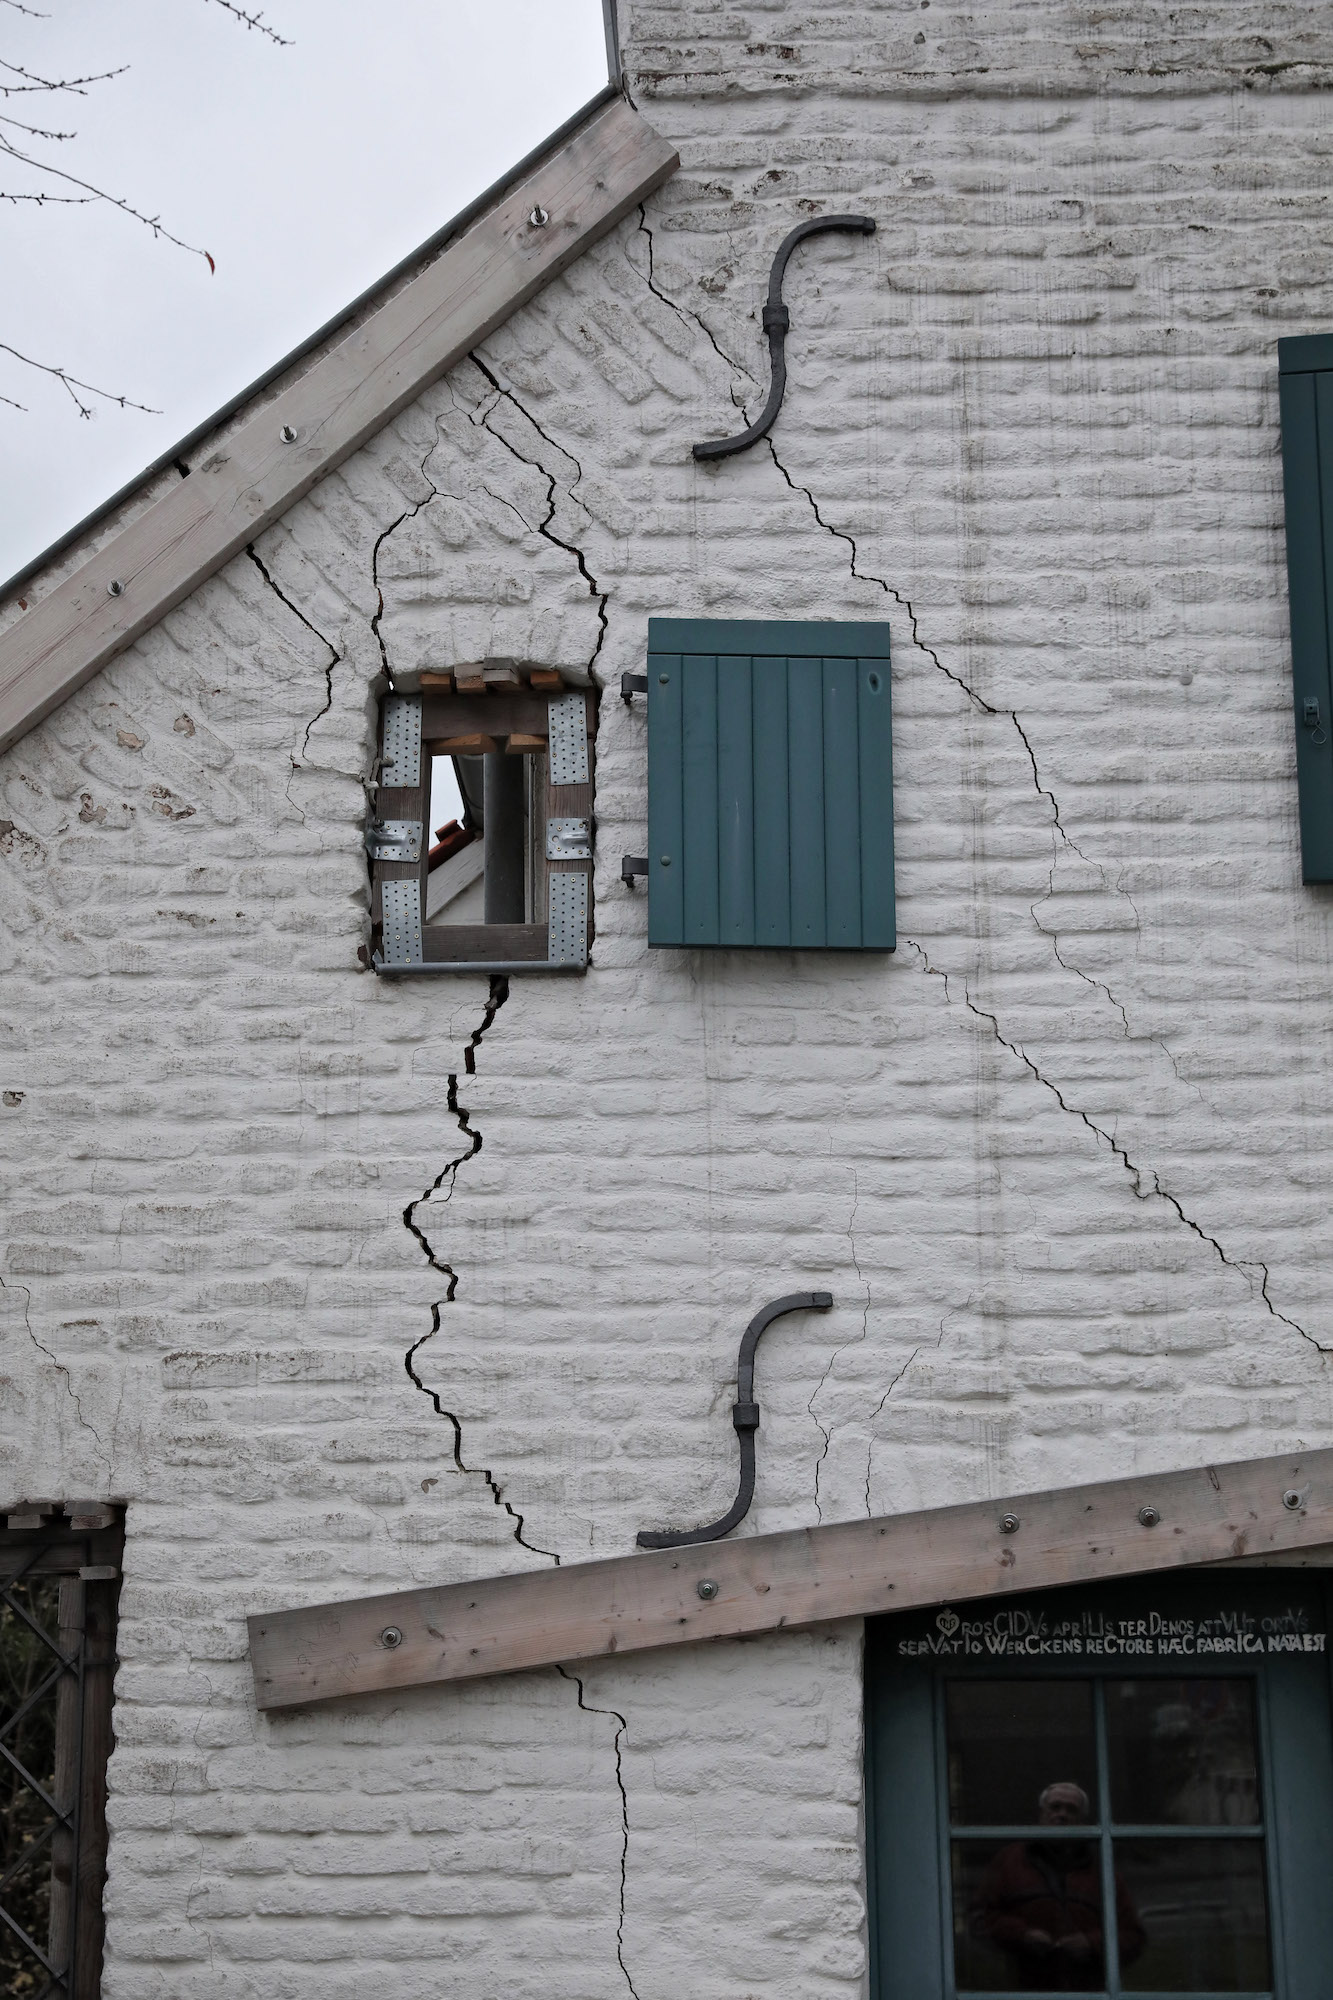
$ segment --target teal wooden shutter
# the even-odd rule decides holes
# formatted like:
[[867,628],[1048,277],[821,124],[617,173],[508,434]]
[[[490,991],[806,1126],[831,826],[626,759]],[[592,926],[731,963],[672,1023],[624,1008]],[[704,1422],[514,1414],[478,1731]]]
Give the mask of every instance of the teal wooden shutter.
[[1330,611],[1333,606],[1333,334],[1282,339],[1278,343],[1281,417],[1299,804],[1303,877],[1308,883],[1333,881],[1333,689],[1330,672]]
[[652,619],[648,663],[649,943],[663,946],[808,948],[887,951],[895,948],[889,635],[886,624]]

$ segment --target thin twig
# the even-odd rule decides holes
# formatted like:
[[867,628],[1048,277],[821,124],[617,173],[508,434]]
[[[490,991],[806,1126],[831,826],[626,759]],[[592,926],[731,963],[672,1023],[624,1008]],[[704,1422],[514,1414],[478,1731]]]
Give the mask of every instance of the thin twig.
[[213,0],[217,4],[250,29],[256,30],[279,46],[293,46],[292,41],[283,37],[266,22],[261,14],[250,14],[232,0]]
[[0,201],[16,204],[26,202],[40,206],[51,205],[90,205],[95,199],[92,195],[78,196],[59,196],[43,192],[31,193],[16,193],[0,190]]
[[[161,237],[188,252],[204,257],[212,272],[217,268],[210,253],[177,237],[161,223],[160,218],[150,217],[123,199],[109,194],[77,176],[34,158],[24,152],[0,131],[0,151],[42,173],[54,176],[69,184],[83,189],[93,199],[107,203],[149,228],[155,237]],[[0,117],[0,124],[16,122]]]
[[[81,390],[87,394],[115,404],[123,408],[131,408],[147,414],[163,414],[160,410],[139,404],[125,396],[106,391],[72,376],[64,369],[37,361],[21,353],[7,343],[0,342],[0,351],[8,354],[24,365],[52,376],[59,381],[74,402],[81,418],[91,418],[94,413],[91,408],[83,404],[76,391]],[[21,409],[26,407],[4,398],[13,407]]]
[[46,79],[0,58],[0,68],[25,79],[22,85],[0,85],[0,95],[28,94],[38,91],[71,91],[86,95],[85,85],[111,79],[126,72],[130,65],[123,65],[109,72],[63,80]]

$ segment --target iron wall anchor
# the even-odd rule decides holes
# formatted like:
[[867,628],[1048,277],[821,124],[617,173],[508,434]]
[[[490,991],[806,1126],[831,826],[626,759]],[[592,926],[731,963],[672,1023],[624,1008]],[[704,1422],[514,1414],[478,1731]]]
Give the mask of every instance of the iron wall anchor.
[[877,230],[875,219],[862,215],[836,215],[811,219],[792,230],[780,245],[771,268],[767,300],[763,309],[762,325],[770,346],[771,384],[768,398],[758,419],[743,432],[729,438],[705,441],[693,445],[694,458],[707,461],[743,451],[759,441],[771,429],[782,403],[786,385],[785,342],[790,326],[790,316],[781,296],[786,266],[795,247],[809,235],[830,231],[844,231],[869,235]]
[[693,1530],[639,1531],[636,1540],[640,1548],[657,1549],[714,1541],[731,1532],[747,1514],[753,1498],[755,1479],[755,1435],[760,1421],[760,1406],[754,1396],[754,1357],[759,1338],[773,1319],[798,1310],[828,1311],[834,1305],[831,1292],[816,1292],[787,1295],[762,1308],[751,1320],[741,1340],[737,1368],[737,1399],[731,1416],[739,1439],[740,1479],[736,1500],[725,1515],[710,1525]]

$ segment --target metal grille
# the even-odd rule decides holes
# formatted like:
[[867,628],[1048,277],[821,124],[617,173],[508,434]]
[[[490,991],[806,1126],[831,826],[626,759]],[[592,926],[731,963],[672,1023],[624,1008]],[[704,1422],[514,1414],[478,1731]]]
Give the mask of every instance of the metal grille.
[[[0,1991],[16,2000],[94,2000],[100,1988],[102,1879],[105,1845],[105,1756],[109,1746],[110,1690],[117,1563],[97,1563],[94,1556],[106,1553],[107,1532],[76,1535],[65,1521],[44,1526],[38,1516],[36,1533],[0,1532],[0,1929]],[[98,1508],[96,1517],[119,1539],[110,1509]]]

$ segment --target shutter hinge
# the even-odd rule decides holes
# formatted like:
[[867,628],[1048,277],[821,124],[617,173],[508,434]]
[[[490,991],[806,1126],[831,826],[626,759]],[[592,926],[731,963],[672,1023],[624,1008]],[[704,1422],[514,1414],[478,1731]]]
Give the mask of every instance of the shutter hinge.
[[639,876],[647,877],[649,870],[648,856],[623,855],[621,863],[621,880],[632,888],[635,878]]
[[375,818],[370,821],[365,834],[365,847],[373,862],[415,863],[421,859],[423,826],[422,821],[384,820]]
[[632,701],[632,696],[636,693],[648,695],[648,678],[646,674],[638,674],[622,671],[620,687],[621,698],[628,706]]

